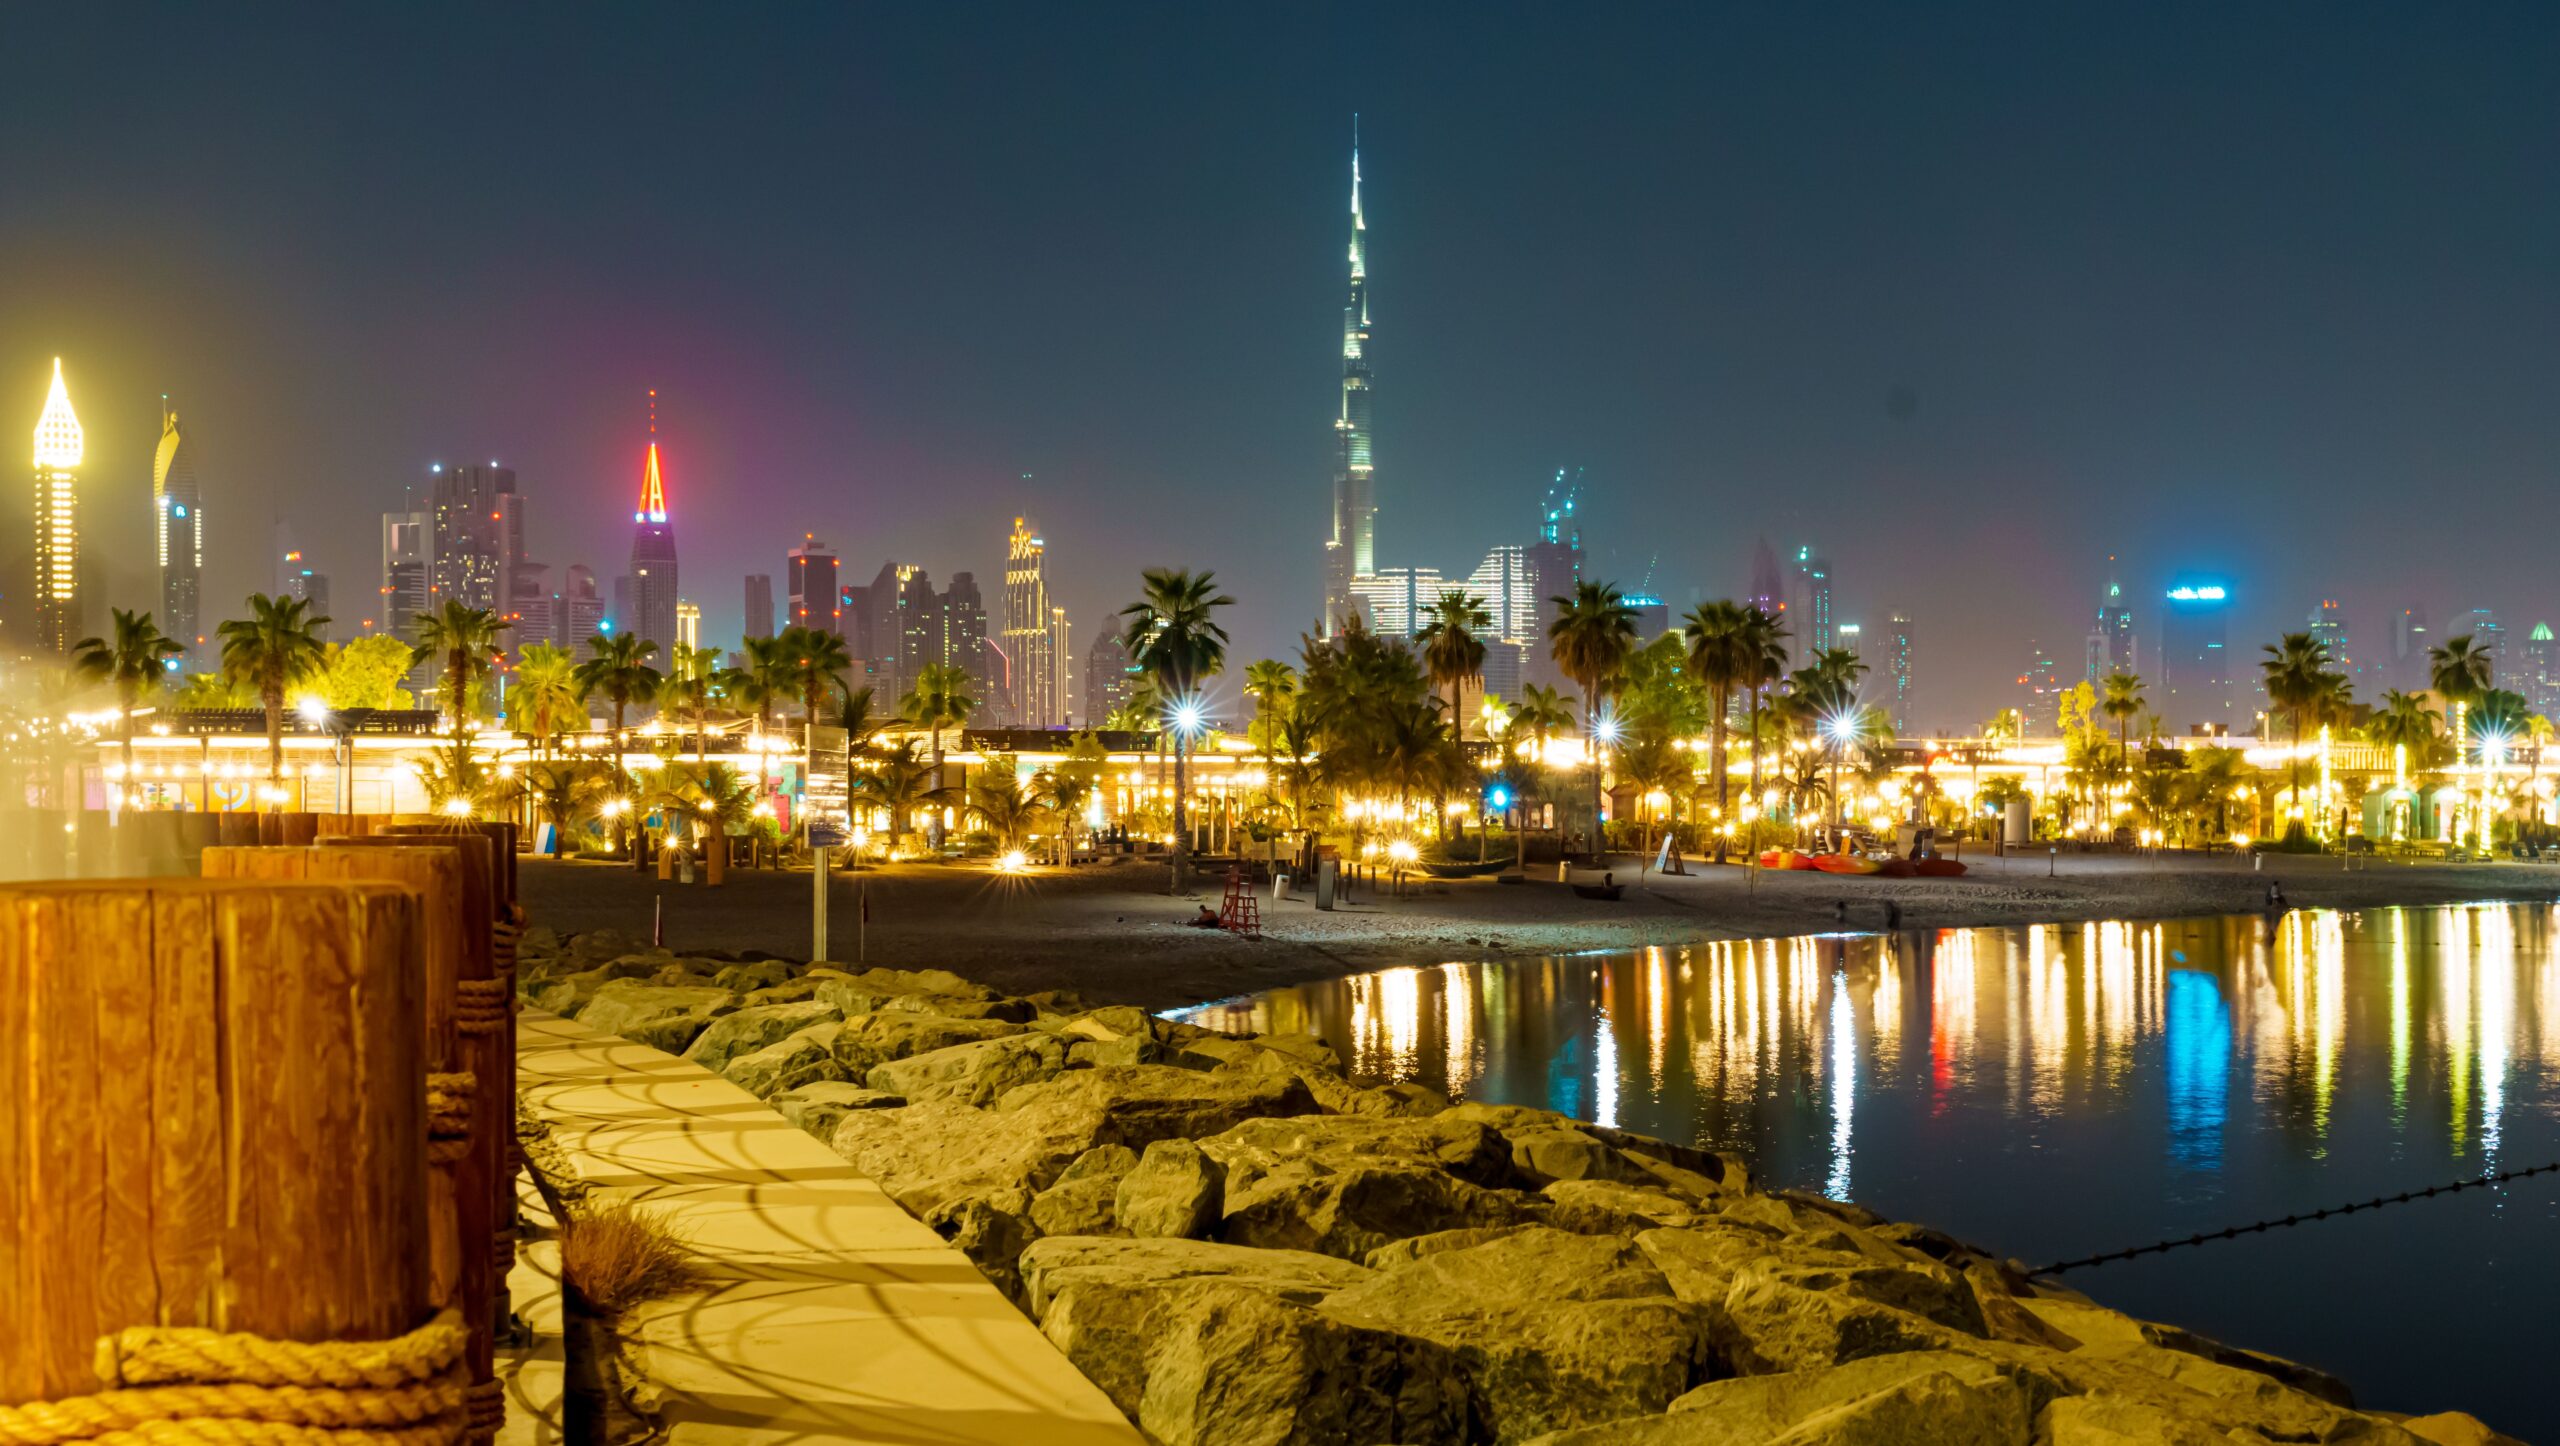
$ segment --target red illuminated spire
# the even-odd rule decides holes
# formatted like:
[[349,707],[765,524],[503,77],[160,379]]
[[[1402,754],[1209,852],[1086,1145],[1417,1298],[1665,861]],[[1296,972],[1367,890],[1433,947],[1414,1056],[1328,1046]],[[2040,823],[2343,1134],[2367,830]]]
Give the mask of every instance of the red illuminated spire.
[[649,391],[649,439],[639,511],[635,515],[635,521],[663,524],[668,520],[663,476],[655,438],[655,389]]

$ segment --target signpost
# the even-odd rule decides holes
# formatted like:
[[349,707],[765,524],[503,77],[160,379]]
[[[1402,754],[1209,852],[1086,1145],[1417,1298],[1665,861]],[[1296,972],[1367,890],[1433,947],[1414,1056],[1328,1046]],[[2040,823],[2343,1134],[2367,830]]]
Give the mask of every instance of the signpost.
[[813,898],[811,961],[828,959],[829,852],[848,843],[850,822],[848,735],[840,728],[813,726],[808,729],[808,744],[805,758],[803,807],[807,840],[812,856]]

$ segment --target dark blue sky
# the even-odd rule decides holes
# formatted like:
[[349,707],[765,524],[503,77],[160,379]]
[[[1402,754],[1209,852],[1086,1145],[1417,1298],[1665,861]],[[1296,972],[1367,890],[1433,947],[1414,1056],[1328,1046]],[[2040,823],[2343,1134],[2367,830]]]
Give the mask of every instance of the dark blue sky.
[[1042,520],[1082,646],[1150,562],[1213,566],[1239,597],[1237,642],[1250,656],[1286,647],[1315,614],[1335,395],[1349,115],[1363,113],[1377,344],[1381,556],[1457,569],[1526,531],[1544,475],[1587,466],[1600,569],[1673,600],[1741,590],[1751,539],[1815,540],[1837,560],[1843,617],[1918,616],[1921,722],[1972,721],[2036,639],[2073,658],[2110,551],[2141,600],[2185,568],[2229,574],[2248,642],[2338,595],[2368,653],[2396,607],[2500,607],[2518,627],[2560,611],[2549,555],[2560,416],[2560,11],[2521,7],[1897,7],[1800,15],[1769,7],[632,7],[5,7],[0,29],[0,396],[31,425],[58,352],[90,434],[89,507],[117,601],[140,601],[156,398],[171,392],[206,446],[216,601],[267,584],[266,528],[285,515],[346,600],[375,581],[378,515],[432,459],[499,458],[521,469],[543,559],[620,570],[647,386],[661,388],[685,589],[733,636],[741,577],[814,528],[864,577],[890,556],[994,582],[1014,511]]

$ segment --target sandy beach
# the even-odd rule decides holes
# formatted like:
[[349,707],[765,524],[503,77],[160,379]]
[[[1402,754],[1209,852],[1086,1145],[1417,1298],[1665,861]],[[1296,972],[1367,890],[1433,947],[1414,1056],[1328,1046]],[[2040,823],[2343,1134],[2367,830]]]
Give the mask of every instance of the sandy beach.
[[[1411,883],[1404,898],[1364,889],[1332,912],[1318,912],[1305,895],[1274,901],[1262,890],[1263,939],[1185,926],[1201,905],[1217,906],[1223,875],[1206,876],[1189,896],[1170,896],[1163,866],[1134,863],[998,875],[982,864],[900,865],[832,879],[830,954],[841,961],[950,969],[1010,993],[1057,988],[1158,1009],[1398,965],[1794,935],[1837,928],[1835,905],[1846,900],[1851,929],[1883,929],[1888,901],[1900,906],[1904,929],[2259,912],[2272,879],[2294,907],[2346,908],[2560,897],[2560,864],[2404,864],[2269,856],[2259,872],[2246,857],[2043,855],[1976,858],[1966,878],[1886,880],[1691,865],[1688,876],[1642,876],[1629,863],[1616,871],[1626,895],[1616,903],[1585,900],[1551,879],[1510,886],[1483,879]],[[800,959],[809,955],[812,889],[808,873],[734,871],[720,889],[668,883],[617,865],[525,860],[520,881],[533,921],[567,932],[610,926],[646,938],[659,898],[671,949],[758,949]]]

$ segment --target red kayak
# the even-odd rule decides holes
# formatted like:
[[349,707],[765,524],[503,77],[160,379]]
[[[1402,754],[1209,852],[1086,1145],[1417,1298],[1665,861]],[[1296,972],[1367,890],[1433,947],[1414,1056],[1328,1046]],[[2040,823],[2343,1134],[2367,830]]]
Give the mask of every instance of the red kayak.
[[1931,857],[1911,861],[1916,875],[1927,877],[1963,877],[1967,872],[1967,866],[1960,861],[1939,857]]

